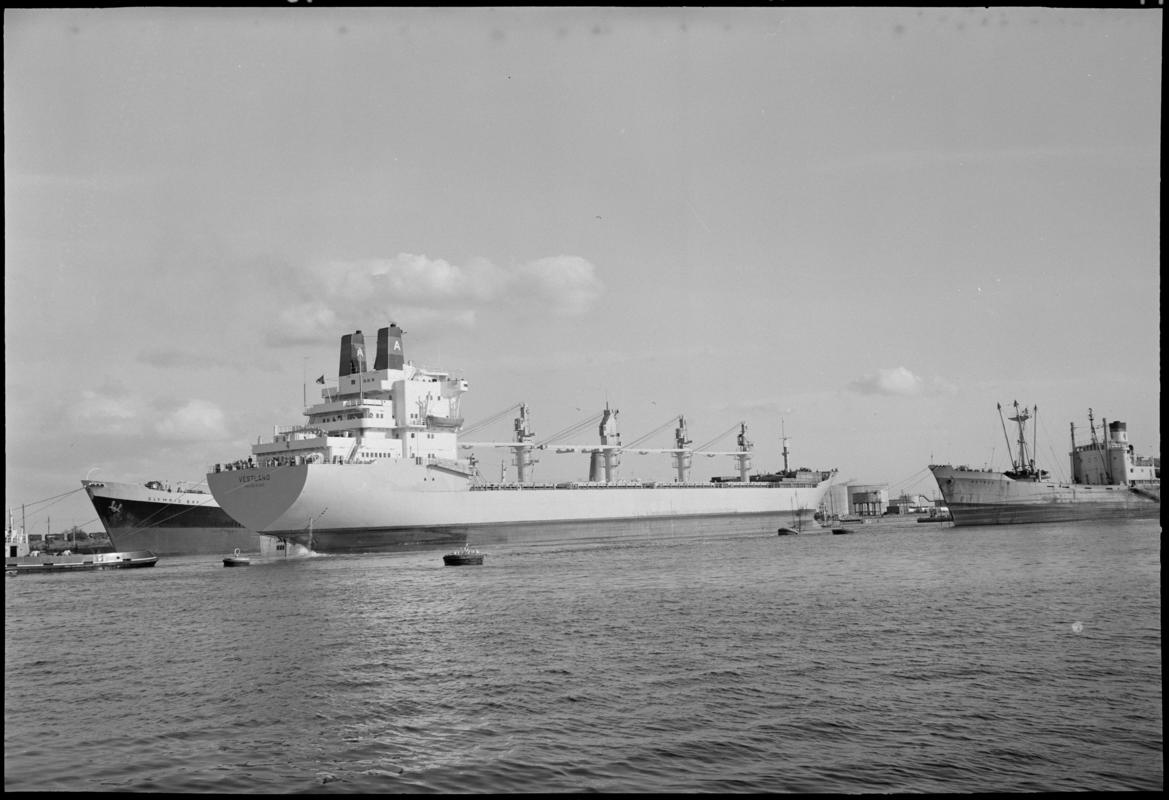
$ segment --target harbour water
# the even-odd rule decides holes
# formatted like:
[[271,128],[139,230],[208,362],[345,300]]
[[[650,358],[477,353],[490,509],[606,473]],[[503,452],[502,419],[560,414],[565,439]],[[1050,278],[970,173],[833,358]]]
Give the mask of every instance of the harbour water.
[[483,566],[443,567],[442,551],[306,558],[226,570],[218,557],[166,558],[153,569],[9,578],[5,586],[4,790],[220,792],[531,792],[535,791],[906,792],[1162,790],[1163,746],[1159,521],[956,528],[910,521],[858,526],[853,536],[729,534],[714,528],[683,536],[486,547]]

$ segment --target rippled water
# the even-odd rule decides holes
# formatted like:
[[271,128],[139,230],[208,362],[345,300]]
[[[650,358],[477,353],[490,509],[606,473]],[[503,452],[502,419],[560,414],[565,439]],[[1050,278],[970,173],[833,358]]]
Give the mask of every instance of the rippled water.
[[224,569],[217,558],[169,558],[153,569],[8,578],[5,585],[5,789],[209,792],[449,792],[606,791],[938,792],[1163,789],[1159,521],[955,528],[929,524],[865,524],[852,536],[703,535],[574,544],[489,546],[483,567],[443,567],[440,552],[324,557]]

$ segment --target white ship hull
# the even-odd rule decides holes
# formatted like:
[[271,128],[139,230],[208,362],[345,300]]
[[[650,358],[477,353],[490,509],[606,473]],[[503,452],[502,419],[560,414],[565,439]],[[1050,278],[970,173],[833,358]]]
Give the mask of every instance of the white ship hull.
[[756,518],[762,531],[808,519],[819,504],[831,480],[794,485],[755,483],[731,484],[588,484],[471,486],[464,476],[436,466],[425,466],[404,460],[359,464],[316,464],[226,471],[208,474],[208,485],[220,506],[247,528],[307,545],[317,552],[370,552],[389,548],[463,542],[521,541],[565,535],[598,536],[586,523],[611,523],[619,521],[708,520],[715,518]]
[[[305,424],[274,427],[271,441],[257,440],[248,458],[214,465],[206,482],[220,507],[246,528],[324,553],[378,552],[403,547],[624,536],[633,529],[662,531],[683,521],[748,520],[748,524],[719,524],[718,532],[737,532],[754,526],[761,532],[799,523],[816,510],[834,472],[788,469],[785,446],[783,472],[750,475],[750,447],[745,421],[738,423],[737,450],[721,453],[700,448],[706,456],[734,456],[740,482],[685,483],[693,454],[684,418],[678,415],[673,448],[634,450],[669,454],[680,482],[660,484],[618,479],[622,444],[615,410],[608,406],[598,415],[597,444],[556,442],[573,428],[537,442],[525,403],[518,404],[511,442],[459,442],[463,421],[460,397],[469,390],[468,380],[405,362],[401,329],[394,323],[378,330],[376,355],[370,369],[361,330],[341,337],[336,387],[324,386],[320,402],[305,408]],[[527,480],[535,451],[546,452],[550,446],[556,453],[589,453],[589,483],[534,484]],[[479,447],[510,449],[516,477],[514,484],[484,485],[475,481],[475,458],[459,459],[459,450]],[[475,431],[514,409],[508,409],[469,429]]]

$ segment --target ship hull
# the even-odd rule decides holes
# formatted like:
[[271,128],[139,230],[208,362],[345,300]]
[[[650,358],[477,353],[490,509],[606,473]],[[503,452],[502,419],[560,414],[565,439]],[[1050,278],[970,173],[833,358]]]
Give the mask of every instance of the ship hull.
[[84,481],[85,488],[114,548],[120,551],[150,551],[160,556],[207,555],[229,553],[238,548],[241,552],[256,553],[260,552],[260,536],[243,527],[223,510],[210,494],[197,492],[178,492],[128,483]]
[[1136,486],[1070,484],[1047,480],[1019,481],[995,471],[960,469],[947,466],[932,466],[931,470],[956,526],[1018,524],[1096,520],[1158,518],[1160,514],[1160,498],[1159,483]]
[[723,531],[727,520],[735,520],[732,529],[773,533],[778,526],[796,524],[797,508],[806,520],[818,506],[830,481],[794,486],[747,484],[638,484],[471,487],[463,476],[409,462],[386,461],[363,465],[319,464],[238,470],[208,474],[208,485],[221,507],[250,528],[328,553],[355,553],[443,545],[548,541],[710,529],[716,522]]

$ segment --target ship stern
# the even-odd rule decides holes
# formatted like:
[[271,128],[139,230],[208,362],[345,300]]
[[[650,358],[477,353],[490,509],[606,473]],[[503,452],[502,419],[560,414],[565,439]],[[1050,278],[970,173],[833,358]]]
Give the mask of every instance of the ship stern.
[[209,472],[206,477],[208,486],[216,501],[226,513],[247,529],[262,533],[266,531],[285,514],[301,495],[307,478],[308,465],[245,468]]

